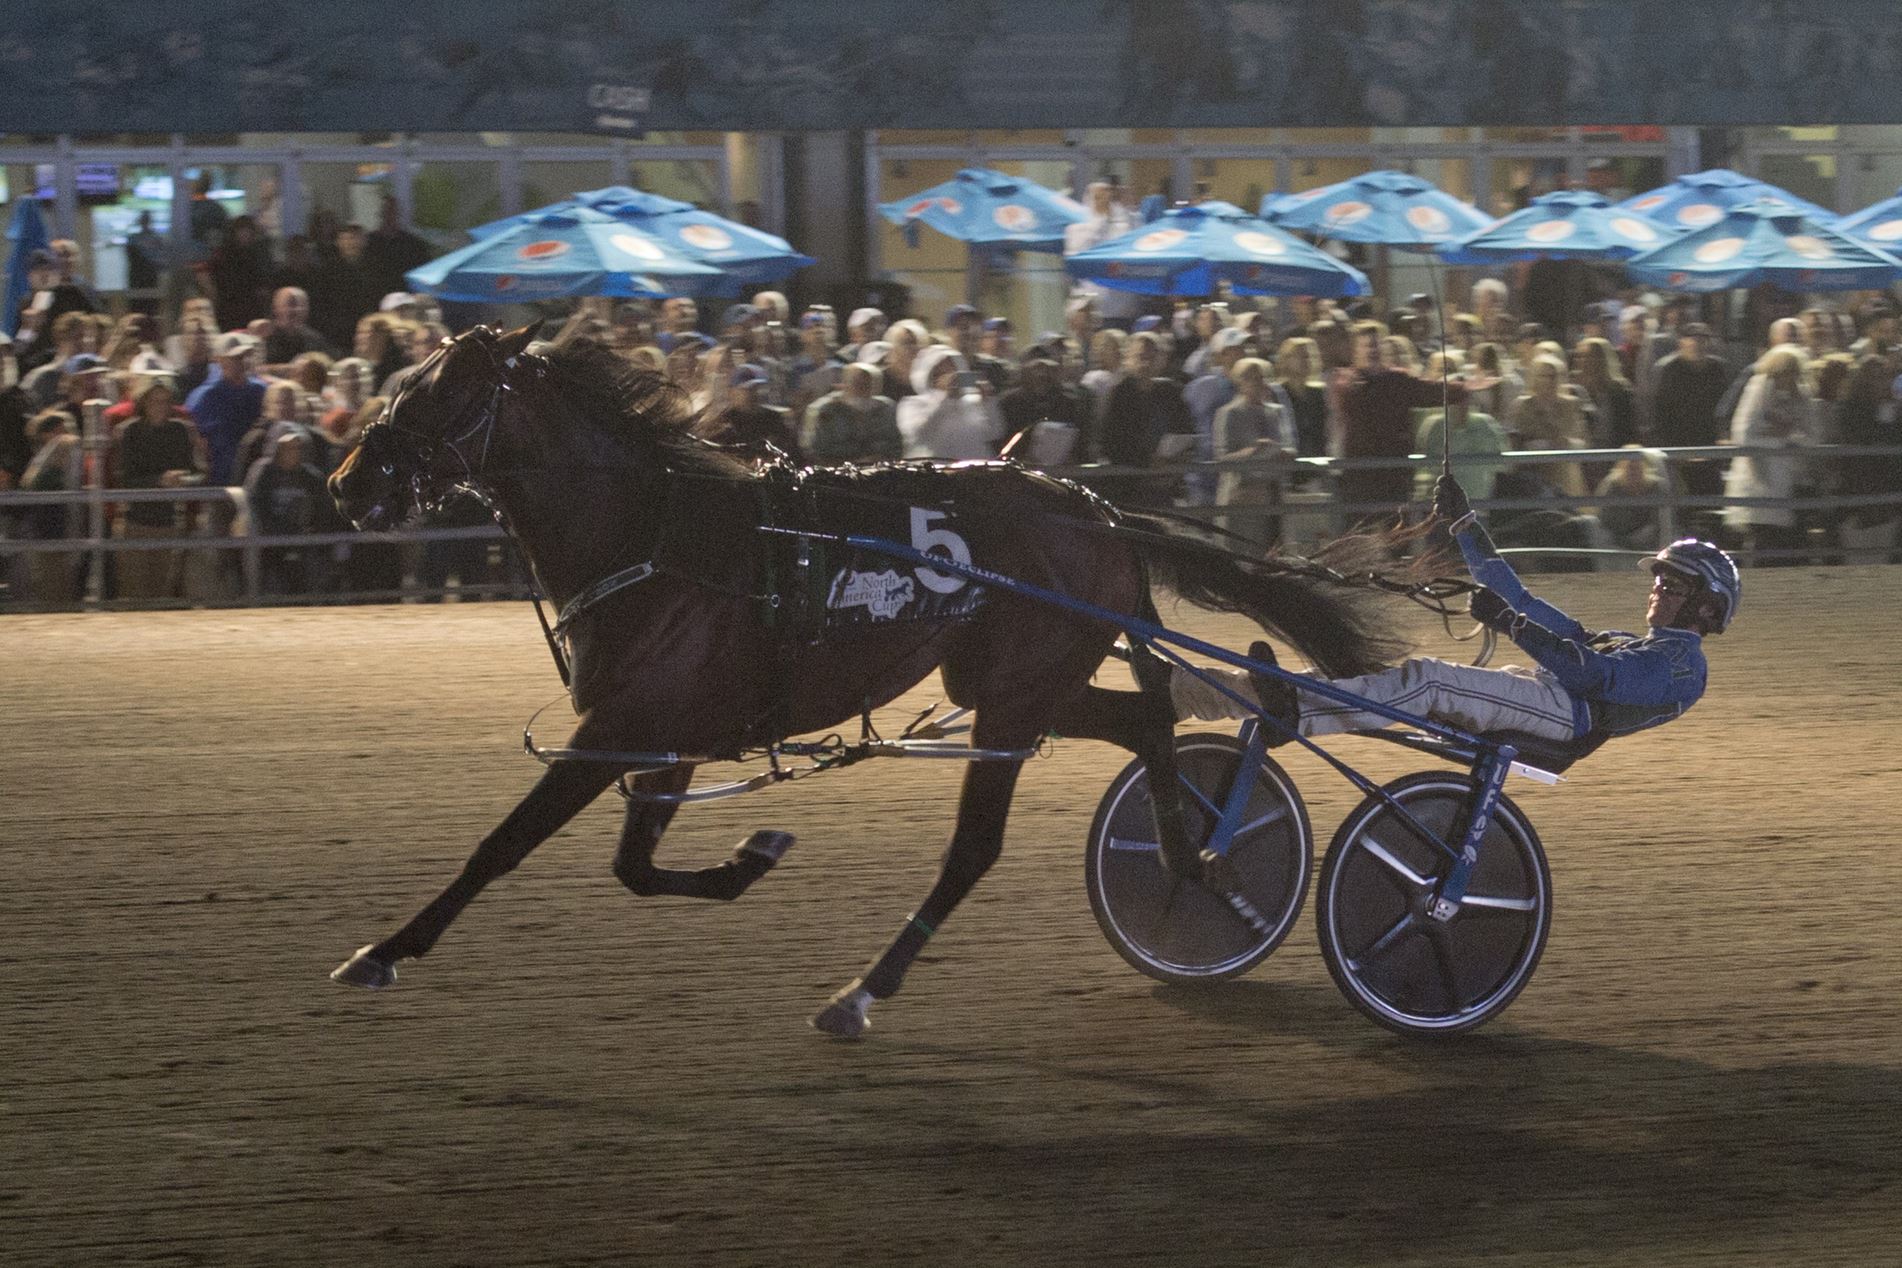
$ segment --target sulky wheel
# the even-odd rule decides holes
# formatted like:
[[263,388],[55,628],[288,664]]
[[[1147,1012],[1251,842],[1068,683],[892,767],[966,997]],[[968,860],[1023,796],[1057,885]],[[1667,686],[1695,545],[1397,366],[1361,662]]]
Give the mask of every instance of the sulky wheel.
[[[1247,808],[1227,857],[1242,893],[1273,928],[1267,936],[1255,929],[1223,898],[1195,881],[1178,878],[1162,866],[1146,767],[1139,761],[1131,762],[1108,787],[1092,824],[1085,854],[1085,882],[1093,912],[1107,939],[1123,958],[1146,975],[1168,982],[1208,980],[1241,974],[1265,958],[1285,937],[1300,911],[1310,877],[1312,837],[1305,809],[1287,773],[1264,756]],[[1203,733],[1177,737],[1176,753],[1190,835],[1199,846],[1209,837],[1241,764],[1245,745],[1235,736]]]
[[[1355,1007],[1381,1025],[1406,1034],[1450,1033],[1475,1028],[1504,1009],[1527,983],[1539,959],[1550,925],[1551,889],[1549,869],[1537,835],[1519,808],[1502,795],[1488,826],[1464,901],[1450,921],[1441,922],[1426,914],[1437,881],[1449,871],[1450,856],[1426,841],[1378,797],[1368,796],[1342,824],[1324,859],[1316,905],[1321,950],[1338,987]],[[1427,771],[1400,778],[1383,790],[1443,840],[1462,831],[1471,781],[1465,774]]]

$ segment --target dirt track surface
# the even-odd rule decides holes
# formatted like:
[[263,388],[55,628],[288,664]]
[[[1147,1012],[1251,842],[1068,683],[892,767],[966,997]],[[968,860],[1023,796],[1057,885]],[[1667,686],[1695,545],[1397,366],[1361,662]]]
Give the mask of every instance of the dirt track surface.
[[[818,1263],[1881,1264],[1902,1261],[1902,877],[1894,812],[1902,776],[1901,570],[1753,572],[1741,624],[1711,647],[1712,693],[1679,724],[1602,750],[1557,789],[1512,781],[1554,863],[1555,928],[1532,986],[1490,1028],[1449,1042],[1407,1042],[1365,1022],[1332,989],[1307,916],[1273,959],[1239,982],[1192,990],[1162,987],[1128,969],[1099,936],[1081,888],[1081,838],[1120,753],[1074,742],[1026,768],[1004,858],[856,1045],[820,1038],[805,1019],[888,939],[931,882],[959,772],[947,763],[886,761],[683,813],[662,849],[663,862],[710,864],[756,826],[800,834],[786,862],[735,905],[634,899],[609,874],[620,803],[609,795],[487,893],[393,992],[360,993],[324,978],[354,948],[392,930],[440,887],[538,773],[516,747],[522,720],[559,690],[530,614],[520,605],[6,618],[0,625],[0,693],[7,702],[0,943],[0,1264],[814,1264]],[[1548,580],[1540,589],[1589,620],[1637,620],[1641,582],[1621,575]],[[1290,758],[1323,845],[1356,796],[1309,756]],[[1333,749],[1386,778],[1421,760],[1364,739]],[[1180,624],[1240,648],[1246,628],[1184,611]]]

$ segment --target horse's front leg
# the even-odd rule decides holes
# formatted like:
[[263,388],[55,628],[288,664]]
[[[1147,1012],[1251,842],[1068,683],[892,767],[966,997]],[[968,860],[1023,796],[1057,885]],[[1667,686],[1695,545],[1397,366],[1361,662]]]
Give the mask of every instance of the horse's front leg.
[[615,767],[604,763],[563,760],[553,763],[510,815],[480,843],[460,873],[447,888],[392,937],[362,948],[330,975],[339,982],[373,988],[387,987],[396,981],[395,961],[425,955],[444,931],[487,884],[514,869],[533,850],[606,789],[620,773]]
[[[811,1021],[823,1032],[846,1038],[856,1037],[866,1028],[869,1005],[897,993],[906,972],[934,932],[1000,856],[1009,806],[1022,763],[1013,761],[973,761],[967,766],[954,830],[933,889],[882,954],[861,976],[846,986]],[[1018,743],[981,736],[981,719],[972,741],[980,747],[1021,747]]]
[[[666,895],[729,901],[736,898],[775,865],[795,840],[791,834],[769,830],[756,831],[738,846],[730,860],[694,871],[659,867],[652,862],[659,841],[678,808],[678,803],[643,801],[637,797],[629,800],[621,841],[614,860],[614,874],[631,892],[643,896]],[[635,794],[679,794],[690,786],[694,767],[685,764],[636,778],[632,783]]]

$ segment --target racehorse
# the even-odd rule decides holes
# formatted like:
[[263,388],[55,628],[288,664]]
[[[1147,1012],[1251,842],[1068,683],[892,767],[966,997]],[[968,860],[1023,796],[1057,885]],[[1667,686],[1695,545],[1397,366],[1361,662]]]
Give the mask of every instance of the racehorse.
[[[579,720],[564,752],[433,901],[393,935],[359,950],[332,977],[372,988],[394,983],[396,961],[425,955],[468,903],[628,771],[632,793],[681,793],[698,759],[729,757],[793,736],[826,730],[890,702],[938,667],[950,701],[973,710],[972,744],[1017,756],[967,764],[951,839],[932,889],[884,951],[812,1020],[824,1031],[851,1036],[865,1028],[870,1003],[892,996],[926,941],[998,857],[1021,760],[1049,734],[1108,741],[1136,753],[1149,767],[1163,861],[1184,883],[1217,885],[1191,842],[1177,792],[1167,663],[1138,649],[1132,660],[1139,691],[1110,691],[1090,683],[1119,632],[1116,626],[902,563],[834,558],[824,603],[795,601],[808,587],[785,526],[891,522],[903,541],[1123,613],[1153,617],[1152,582],[1203,608],[1245,614],[1333,677],[1374,671],[1405,649],[1380,632],[1364,590],[1344,574],[1385,557],[1374,539],[1345,539],[1310,560],[1264,553],[1244,558],[1170,518],[1120,512],[1082,487],[1003,462],[793,472],[783,463],[757,463],[696,438],[694,414],[677,388],[591,342],[531,344],[532,327],[505,334],[478,327],[443,344],[415,370],[329,482],[340,511],[361,528],[388,528],[457,487],[476,490],[520,546],[540,589],[562,614],[551,633]],[[772,866],[792,838],[758,833],[721,864],[697,870],[658,868],[652,858],[676,806],[631,798],[612,870],[634,894],[732,899]],[[965,606],[936,619],[898,620],[891,608],[949,593]],[[682,754],[677,765],[645,772],[613,755]],[[825,629],[813,619],[879,603],[857,623]]]

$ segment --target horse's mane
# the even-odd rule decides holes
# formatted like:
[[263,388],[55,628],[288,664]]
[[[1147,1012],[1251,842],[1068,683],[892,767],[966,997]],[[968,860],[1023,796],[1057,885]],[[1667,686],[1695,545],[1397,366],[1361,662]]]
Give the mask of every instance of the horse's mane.
[[663,464],[674,471],[731,478],[748,476],[748,464],[696,438],[693,429],[699,418],[685,392],[664,376],[631,363],[609,347],[587,336],[573,336],[537,349],[549,368],[547,383],[564,406],[586,426],[642,440],[656,448]]

